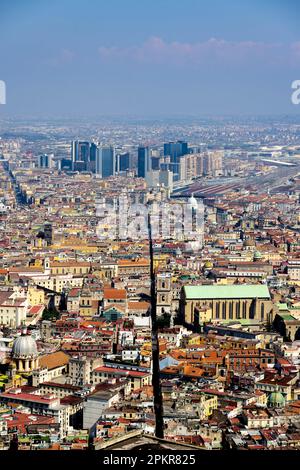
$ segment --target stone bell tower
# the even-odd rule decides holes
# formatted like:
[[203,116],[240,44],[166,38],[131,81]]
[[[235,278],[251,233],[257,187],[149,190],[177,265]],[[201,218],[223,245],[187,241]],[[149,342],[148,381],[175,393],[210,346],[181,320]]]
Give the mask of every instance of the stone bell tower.
[[157,315],[162,315],[165,313],[171,313],[172,293],[172,284],[171,273],[157,273],[156,278],[157,303]]

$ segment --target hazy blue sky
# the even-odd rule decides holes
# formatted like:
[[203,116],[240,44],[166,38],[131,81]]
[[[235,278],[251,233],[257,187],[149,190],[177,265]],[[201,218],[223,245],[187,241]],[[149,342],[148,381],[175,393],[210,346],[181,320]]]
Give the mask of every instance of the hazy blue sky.
[[11,115],[80,116],[134,114],[148,116],[176,115],[300,113],[300,106],[291,105],[291,81],[300,78],[300,2],[295,0],[96,0],[0,0],[0,79],[5,80],[7,87],[7,104],[0,106],[0,118]]

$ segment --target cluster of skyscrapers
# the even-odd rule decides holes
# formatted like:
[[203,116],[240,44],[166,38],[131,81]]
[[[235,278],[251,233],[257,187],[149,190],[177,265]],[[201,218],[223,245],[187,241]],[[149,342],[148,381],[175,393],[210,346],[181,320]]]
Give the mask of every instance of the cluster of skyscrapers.
[[71,149],[71,171],[88,171],[94,173],[99,177],[104,178],[115,175],[117,173],[128,170],[130,167],[130,156],[128,152],[118,153],[113,146],[100,146],[92,142],[80,141],[77,140],[72,142]]
[[222,173],[223,155],[223,151],[202,151],[198,148],[188,146],[187,142],[181,141],[165,143],[163,147],[163,156],[156,150],[152,150],[148,147],[139,147],[138,152],[138,169],[137,173],[139,177],[143,177],[153,182],[154,187],[158,183],[170,181],[186,181],[199,176],[218,176]]
[[221,174],[222,168],[222,152],[218,151],[200,151],[200,149],[195,147],[189,147],[187,142],[181,141],[164,143],[161,149],[148,146],[139,146],[137,150],[137,162],[129,152],[120,151],[110,145],[101,145],[91,142],[77,140],[72,142],[71,149],[71,161],[66,160],[62,161],[62,168],[65,166],[74,171],[86,171],[94,173],[98,178],[106,178],[135,168],[137,177],[145,178],[149,186],[156,186],[162,184],[168,187],[172,186],[173,182],[186,181],[199,176],[206,175],[217,176]]

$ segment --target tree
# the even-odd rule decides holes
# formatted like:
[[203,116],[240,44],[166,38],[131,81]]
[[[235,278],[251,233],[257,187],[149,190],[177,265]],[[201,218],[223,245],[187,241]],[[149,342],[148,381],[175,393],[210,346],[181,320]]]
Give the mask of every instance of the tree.
[[165,312],[163,315],[157,318],[157,324],[158,328],[170,327],[170,322],[171,316],[170,314]]
[[54,308],[55,309],[51,309],[45,308],[42,315],[42,320],[48,320],[52,321],[53,320],[57,320],[59,317],[59,312]]

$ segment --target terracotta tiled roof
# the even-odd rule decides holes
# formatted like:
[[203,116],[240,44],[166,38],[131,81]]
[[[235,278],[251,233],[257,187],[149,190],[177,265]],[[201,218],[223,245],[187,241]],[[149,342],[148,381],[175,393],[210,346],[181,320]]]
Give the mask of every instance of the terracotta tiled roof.
[[45,308],[44,305],[40,304],[39,305],[35,305],[31,307],[28,313],[30,315],[36,315],[41,312]]
[[30,266],[24,266],[22,267],[11,267],[9,268],[9,272],[20,273],[26,272],[30,272],[34,273],[37,272],[44,273],[44,269],[40,267]]
[[150,264],[149,260],[145,259],[131,260],[124,259],[120,259],[119,261],[118,259],[118,265],[124,267],[143,266],[147,266]]
[[69,356],[63,352],[62,351],[58,351],[58,352],[51,353],[41,357],[39,360],[39,363],[41,367],[47,367],[49,370],[66,365],[69,361]]
[[71,262],[72,261],[67,261],[65,262],[54,262],[50,264],[51,268],[54,267],[89,267],[90,265],[90,263],[88,262],[75,262],[77,261]]
[[145,301],[140,301],[142,302],[128,302],[128,309],[131,310],[146,310],[150,307],[150,303]]
[[125,289],[119,289],[109,288],[105,288],[104,291],[104,299],[126,299],[127,293]]

